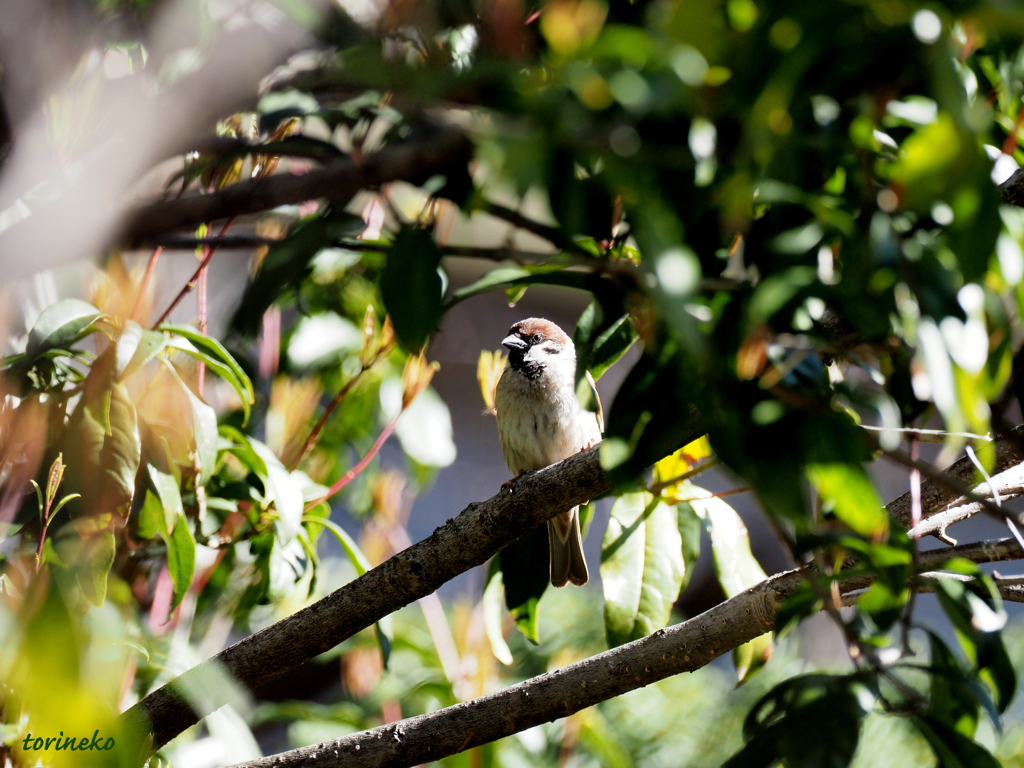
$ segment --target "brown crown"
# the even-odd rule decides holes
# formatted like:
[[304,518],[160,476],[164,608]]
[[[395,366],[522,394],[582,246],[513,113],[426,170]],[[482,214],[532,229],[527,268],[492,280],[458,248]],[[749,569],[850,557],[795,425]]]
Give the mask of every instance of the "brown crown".
[[559,326],[548,320],[541,318],[527,318],[516,323],[509,329],[509,335],[517,335],[532,344],[532,337],[536,334],[540,334],[546,339],[551,339],[562,345],[568,344],[571,340]]

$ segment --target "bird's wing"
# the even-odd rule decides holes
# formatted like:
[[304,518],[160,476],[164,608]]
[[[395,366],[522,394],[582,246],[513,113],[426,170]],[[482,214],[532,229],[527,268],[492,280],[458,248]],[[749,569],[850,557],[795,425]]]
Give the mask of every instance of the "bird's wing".
[[586,373],[586,379],[593,393],[597,406],[597,410],[596,415],[599,432],[603,435],[604,429],[604,421],[603,406],[597,389],[595,380],[588,370]]

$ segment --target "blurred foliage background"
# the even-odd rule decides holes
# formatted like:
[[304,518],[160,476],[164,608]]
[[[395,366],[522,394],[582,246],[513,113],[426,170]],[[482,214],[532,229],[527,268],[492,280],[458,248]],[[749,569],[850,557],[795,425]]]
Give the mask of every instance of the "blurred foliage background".
[[[61,296],[8,287],[0,422],[0,759],[9,765],[140,765],[152,750],[123,731],[117,714],[188,667],[333,590],[409,545],[409,509],[456,457],[449,407],[432,387],[431,345],[447,312],[492,291],[514,305],[540,285],[587,296],[575,327],[579,377],[633,364],[610,404],[601,456],[617,495],[601,539],[601,590],[547,590],[545,537],[529,533],[492,560],[479,594],[424,599],[306,665],[306,691],[248,690],[151,757],[150,765],[218,766],[302,746],[461,702],[638,638],[683,618],[677,606],[706,538],[726,598],[766,578],[728,494],[752,493],[794,563],[815,562],[819,572],[782,609],[775,630],[720,662],[441,762],[448,765],[754,766],[1015,765],[1024,760],[1024,725],[1014,698],[1024,641],[1001,605],[1012,584],[961,558],[928,579],[948,620],[939,629],[914,623],[918,540],[904,529],[928,510],[916,496],[910,520],[890,520],[872,480],[875,461],[911,466],[906,488],[919,488],[922,472],[968,455],[977,467],[974,485],[1007,471],[995,448],[1019,419],[1024,217],[1013,173],[1023,160],[1024,10],[1017,2],[597,0],[384,2],[70,0],[1,19],[0,256],[11,268],[33,257],[11,243],[119,155],[152,157],[154,166],[80,216],[97,221],[126,200],[209,197],[228,206],[194,230],[161,232],[140,252],[112,224],[90,255],[97,269],[62,272]],[[265,183],[351,162],[355,170],[394,149],[411,148],[423,166],[370,191],[233,210]],[[100,108],[131,85],[157,100],[203,76],[207,85],[176,108],[217,117],[164,145]],[[258,90],[216,102],[232,31],[304,29],[303,43],[267,66]],[[850,654],[826,669],[808,661],[794,625],[823,609],[841,632]],[[195,251],[195,273],[168,308],[157,302],[171,251]],[[109,752],[38,749],[32,739],[97,732],[121,744]],[[228,247],[252,254],[232,286],[210,281],[210,264]],[[485,349],[479,360],[480,407],[490,409],[502,356]],[[849,556],[873,586],[844,597],[837,574]],[[469,137],[467,157],[432,159],[431,147],[454,132]],[[712,495],[697,476],[714,465],[727,468],[733,488]],[[480,221],[510,225],[506,237],[486,239]],[[708,436],[674,451],[695,421]],[[920,441],[942,446],[915,470]],[[76,258],[39,250],[40,267]],[[23,147],[45,145],[28,172]],[[398,461],[380,462],[384,444],[399,448]],[[207,690],[186,692],[200,708]]]

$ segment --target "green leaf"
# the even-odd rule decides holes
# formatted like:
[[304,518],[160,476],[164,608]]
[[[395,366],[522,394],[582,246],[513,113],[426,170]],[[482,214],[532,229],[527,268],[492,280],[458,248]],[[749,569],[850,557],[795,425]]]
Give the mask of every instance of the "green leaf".
[[[544,283],[550,284],[554,279],[546,276],[564,269],[564,264],[546,264],[527,267],[503,267],[492,270],[473,283],[454,292],[446,310],[455,304],[477,295],[501,288],[507,289],[506,297],[510,304],[522,297],[527,287],[533,284]],[[586,276],[577,273],[568,273],[576,276],[568,279],[582,288]]]
[[[345,551],[358,576],[365,574],[372,566],[364,554],[353,539],[338,525],[326,517],[310,515],[304,515],[301,523],[320,525],[324,527],[332,533]],[[388,616],[375,623],[375,634],[381,649],[384,666],[387,668],[394,637],[392,617]]]
[[102,606],[105,599],[108,575],[113,564],[116,550],[115,538],[112,532],[103,531],[81,542],[75,569],[79,586],[84,597],[94,606]]
[[94,330],[92,326],[104,313],[89,303],[76,299],[64,299],[42,311],[29,333],[26,349],[26,353],[29,358],[35,358],[44,352],[54,348],[66,349]]
[[171,612],[175,609],[190,587],[195,567],[195,541],[186,518],[182,516],[178,518],[170,536],[167,540],[167,565],[174,589],[174,597],[171,607]]
[[598,336],[593,345],[588,368],[596,382],[600,377],[625,354],[638,337],[629,314],[624,314],[606,330]]
[[166,539],[170,533],[166,526],[166,520],[163,507],[158,496],[151,491],[147,490],[143,504],[139,512],[136,535],[142,539],[152,539],[160,535]]
[[513,664],[513,657],[502,633],[502,617],[501,610],[504,590],[501,571],[498,566],[498,558],[493,558],[489,566],[486,586],[483,594],[482,601],[485,630],[495,657],[499,662],[507,666]]
[[504,585],[506,605],[515,622],[516,626],[529,641],[535,644],[539,643],[538,624],[538,609],[540,600],[550,583],[550,554],[547,527],[542,525],[519,538],[499,553],[498,560]]
[[282,294],[299,286],[303,279],[311,270],[310,262],[323,248],[337,245],[343,237],[357,235],[365,229],[366,223],[359,217],[332,208],[322,215],[301,220],[291,227],[286,237],[270,246],[268,253],[261,262],[259,270],[248,287],[231,322],[231,327],[246,336],[254,336],[259,332],[265,312]]
[[238,458],[247,469],[262,477],[267,475],[267,467],[265,462],[254,449],[250,437],[230,425],[224,424],[219,426],[219,433],[225,440],[232,441],[222,449],[228,451]]
[[673,604],[678,597],[686,568],[676,512],[672,507],[644,492],[624,494],[615,503],[602,545],[601,574],[605,599],[605,624],[609,645],[614,646],[646,636],[667,625]]
[[[157,530],[166,537],[174,528],[178,519],[185,515],[180,492],[179,481],[174,475],[165,474],[150,464],[147,469],[151,484],[157,495],[162,511],[162,522]],[[149,494],[145,501],[149,502]]]
[[880,497],[862,466],[855,464],[829,463],[825,464],[812,464],[807,467],[807,475],[824,503],[824,511],[833,513],[854,531],[869,539],[880,540],[888,530],[889,520]]
[[[969,738],[974,736],[978,723],[980,706],[970,681],[950,649],[934,633],[928,632],[931,651],[930,665],[931,675],[927,716]],[[996,718],[993,722],[998,724],[998,714],[994,713]]]
[[273,499],[278,515],[277,526],[282,542],[288,542],[298,534],[301,523],[304,503],[300,486],[269,447],[257,440],[250,438],[250,446],[266,465],[266,474],[263,478],[268,496]]
[[604,310],[597,301],[592,301],[585,309],[576,324],[573,335],[573,341],[577,356],[575,372],[575,391],[577,399],[586,410],[593,412],[598,411],[598,403],[596,390],[587,379],[586,375],[591,363],[591,354],[596,335],[600,332],[604,323]]
[[118,376],[119,380],[123,381],[139,370],[162,350],[166,341],[166,336],[158,331],[144,329],[131,357],[123,367]]
[[210,371],[224,379],[237,393],[242,404],[243,414],[243,425],[247,423],[251,412],[251,403],[255,401],[250,399],[250,394],[242,383],[235,375],[232,369],[206,352],[198,349],[187,340],[182,338],[173,338],[166,341],[166,346],[180,351],[204,363]]
[[[703,498],[688,502],[695,514],[703,523],[711,542],[717,577],[727,597],[731,598],[766,579],[765,573],[751,552],[749,538],[745,524],[733,508],[721,499],[713,497],[706,491],[687,482],[681,488],[681,492],[688,496],[707,495]],[[737,648],[734,654],[734,661],[740,683],[744,682],[759,671],[771,657],[774,646],[770,635],[763,635]]]
[[125,517],[130,510],[135,490],[135,478],[140,465],[141,449],[135,407],[127,390],[123,384],[113,382],[110,376],[114,361],[112,349],[94,364],[86,381],[82,398],[70,419],[64,437],[64,451],[69,489],[81,494],[80,508],[97,513],[113,512]]
[[860,723],[865,714],[865,705],[874,695],[864,681],[854,676],[839,676],[820,674],[808,674],[791,678],[777,685],[761,698],[750,711],[744,724],[744,733],[749,742],[743,750],[725,763],[726,768],[745,768],[749,766],[771,766],[781,759],[788,768],[846,768],[853,758],[859,739]]
[[651,465],[678,449],[681,438],[695,439],[708,431],[698,421],[694,408],[703,384],[694,367],[688,363],[675,341],[660,341],[657,356],[647,349],[622,383],[606,417],[605,439],[601,448],[602,467],[609,473],[617,487],[628,487]]
[[214,410],[197,396],[186,386],[182,383],[184,389],[188,396],[192,412],[195,453],[199,469],[199,475],[196,480],[197,486],[205,486],[212,476],[216,465],[218,434],[217,416]]
[[406,350],[419,351],[435,330],[442,313],[442,282],[438,270],[441,252],[429,231],[419,227],[406,227],[399,232],[390,251],[379,284],[382,299],[399,341]]
[[253,404],[255,400],[252,382],[244,370],[235,359],[217,339],[200,333],[195,329],[189,326],[174,324],[164,324],[158,329],[186,339],[198,347],[205,349],[212,355],[229,368],[238,384],[244,389],[245,395],[239,395],[244,403]]
[[706,498],[695,498],[688,502],[703,523],[712,544],[717,576],[727,597],[731,598],[766,579],[766,574],[752,554],[747,529],[741,518],[730,505],[723,500],[692,484],[683,485],[683,490],[689,497],[704,496]]
[[323,526],[333,534],[346,553],[358,576],[364,574],[373,567],[354,540],[338,525],[327,518],[307,515],[302,518],[301,522],[307,524],[314,524]]
[[912,720],[929,744],[938,760],[938,768],[999,768],[1000,764],[989,752],[976,742],[937,720],[924,716],[913,716]]
[[601,768],[633,768],[633,762],[629,752],[622,744],[597,707],[586,709],[581,718],[579,736],[580,743],[586,751],[596,759]]
[[992,688],[1000,712],[1004,712],[1016,691],[1017,679],[999,630],[1005,625],[1006,617],[998,592],[988,576],[982,573],[974,563],[962,560],[951,560],[945,567],[973,577],[973,582],[964,582],[950,578],[936,578],[932,580],[940,604],[956,630],[958,639],[968,656],[975,663],[979,676]]
[[690,505],[685,503],[675,505],[677,520],[677,526],[681,542],[681,551],[685,568],[682,589],[686,587],[693,573],[701,551],[701,538],[702,522]]

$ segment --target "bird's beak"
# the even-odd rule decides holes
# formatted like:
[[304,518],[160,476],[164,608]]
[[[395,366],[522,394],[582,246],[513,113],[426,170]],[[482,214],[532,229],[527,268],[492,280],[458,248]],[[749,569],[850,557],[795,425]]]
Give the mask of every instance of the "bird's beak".
[[516,335],[509,335],[503,340],[502,345],[508,349],[510,353],[522,352],[528,348],[528,344]]

